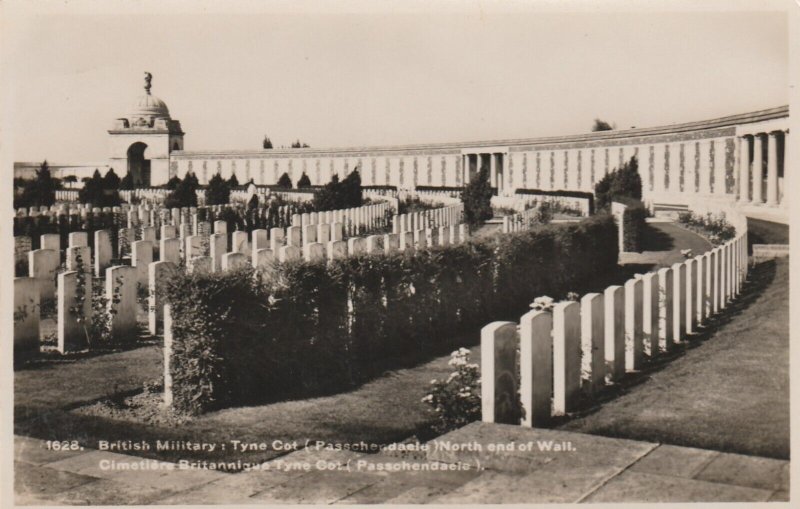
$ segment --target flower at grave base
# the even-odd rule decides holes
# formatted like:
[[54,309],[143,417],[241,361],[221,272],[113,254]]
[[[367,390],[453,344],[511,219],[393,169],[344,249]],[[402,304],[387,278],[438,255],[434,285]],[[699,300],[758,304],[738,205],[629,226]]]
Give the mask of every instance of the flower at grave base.
[[453,356],[448,363],[450,366],[457,367],[466,365],[467,362],[465,358],[461,356]]
[[459,372],[457,371],[452,373],[451,373],[448,378],[446,383],[449,383],[459,376]]
[[438,380],[436,379],[432,379],[430,382],[431,385],[434,385],[438,383]]
[[433,401],[433,395],[429,395],[431,394],[427,395],[421,399],[421,402],[426,403],[432,403]]
[[552,311],[554,303],[554,299],[548,296],[542,296],[536,298],[530,306],[533,309],[539,311]]

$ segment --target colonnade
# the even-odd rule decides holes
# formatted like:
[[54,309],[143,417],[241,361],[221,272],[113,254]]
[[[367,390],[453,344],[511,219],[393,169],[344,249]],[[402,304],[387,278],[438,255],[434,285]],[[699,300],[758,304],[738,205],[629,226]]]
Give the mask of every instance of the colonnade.
[[467,150],[462,151],[463,183],[469,183],[471,175],[476,175],[482,167],[488,166],[490,171],[490,185],[502,191],[504,184],[504,180],[503,175],[506,164],[508,149],[505,147],[501,149],[486,148]]
[[744,134],[739,137],[739,202],[743,204],[777,206],[783,203],[782,183],[785,166],[785,150],[789,129],[764,132],[756,132]]

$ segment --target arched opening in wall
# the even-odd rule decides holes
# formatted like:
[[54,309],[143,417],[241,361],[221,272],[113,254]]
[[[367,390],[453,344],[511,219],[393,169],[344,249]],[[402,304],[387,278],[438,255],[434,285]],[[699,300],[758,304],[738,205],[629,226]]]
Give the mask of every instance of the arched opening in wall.
[[180,147],[177,141],[175,141],[172,146],[172,150],[175,151],[181,150],[180,149]]
[[147,144],[140,142],[136,142],[129,147],[127,151],[127,159],[128,173],[131,175],[134,187],[150,187],[151,178],[150,177],[150,160],[145,158],[145,152],[147,148]]

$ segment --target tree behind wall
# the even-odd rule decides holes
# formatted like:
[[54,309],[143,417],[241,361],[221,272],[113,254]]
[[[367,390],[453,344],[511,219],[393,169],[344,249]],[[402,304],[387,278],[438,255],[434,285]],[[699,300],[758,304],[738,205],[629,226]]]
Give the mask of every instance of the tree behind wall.
[[212,205],[227,204],[230,200],[230,189],[231,191],[230,181],[225,181],[218,172],[209,181],[206,193],[206,205]]
[[45,159],[37,171],[34,179],[23,181],[21,193],[14,196],[14,207],[50,206],[55,203],[55,191],[61,187],[59,179],[54,179],[51,175],[47,161]]
[[614,198],[625,197],[640,200],[642,196],[642,185],[641,178],[638,172],[638,162],[635,156],[628,161],[621,168],[617,169],[603,177],[595,186],[595,203],[597,209],[605,209],[609,207],[611,202]]
[[277,183],[277,186],[281,188],[287,189],[291,189],[292,187],[292,182],[290,176],[285,171],[280,177]]
[[333,175],[330,182],[314,193],[313,204],[315,211],[322,211],[358,207],[362,204],[362,192],[360,175],[357,170],[353,170],[343,181],[339,181],[338,175]]
[[[127,172],[120,182],[119,189],[122,190],[133,190],[134,188],[133,180],[132,176],[130,172]],[[178,177],[173,177],[176,178]]]
[[598,118],[594,119],[594,124],[591,131],[596,132],[614,130],[615,127],[611,124]]
[[166,198],[163,205],[167,208],[176,208],[197,206],[197,198],[196,191],[199,186],[196,176],[192,173],[188,173],[186,176]]
[[272,149],[273,147],[273,145],[269,137],[265,135],[265,136],[262,143],[263,147],[263,149]]
[[477,225],[482,223],[487,220],[492,218],[491,199],[493,193],[489,181],[489,172],[487,168],[483,167],[478,174],[477,178],[468,183],[461,194],[461,199],[464,205],[464,212],[466,221],[471,225]]
[[121,201],[118,188],[120,180],[111,168],[103,178],[97,169],[91,178],[85,180],[83,188],[79,190],[78,197],[79,202],[85,204],[91,204],[95,207],[110,207],[120,205]]
[[303,188],[307,188],[311,186],[310,178],[309,178],[305,172],[304,171],[297,183],[297,187],[298,189]]

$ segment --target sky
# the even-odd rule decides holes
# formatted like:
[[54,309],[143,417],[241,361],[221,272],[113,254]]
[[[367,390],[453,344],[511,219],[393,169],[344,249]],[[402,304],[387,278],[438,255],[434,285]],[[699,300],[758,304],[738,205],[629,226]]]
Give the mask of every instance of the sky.
[[656,126],[718,117],[788,104],[788,26],[786,13],[742,11],[717,12],[631,9],[588,9],[555,13],[553,5],[467,2],[449,2],[397,12],[384,3],[336,10],[309,3],[303,11],[278,3],[261,3],[257,12],[220,8],[162,12],[156,4],[145,3],[143,9],[79,9],[4,18],[7,81],[4,87],[5,142],[12,144],[13,160],[70,163],[105,161],[108,150],[107,130],[115,119],[130,111],[142,92],[144,70],[153,74],[152,93],[164,101],[185,132],[185,150],[259,149],[266,133],[277,147],[298,139],[314,147],[362,146],[535,137],[588,132],[597,116],[622,128]]

